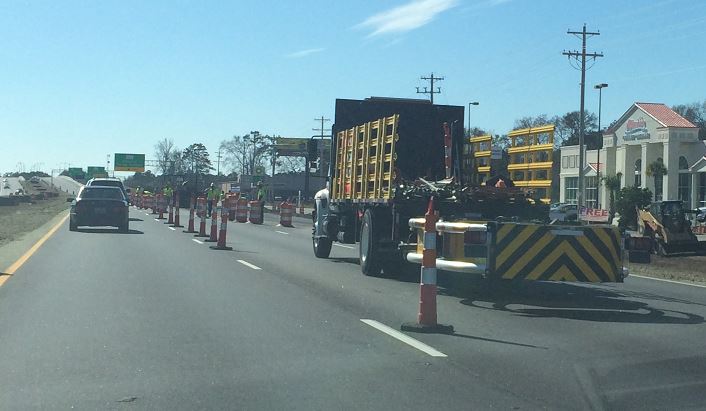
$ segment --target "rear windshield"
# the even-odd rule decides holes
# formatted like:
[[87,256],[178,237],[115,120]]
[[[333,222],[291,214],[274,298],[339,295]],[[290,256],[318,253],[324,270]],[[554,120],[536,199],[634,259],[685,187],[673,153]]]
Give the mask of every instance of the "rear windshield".
[[107,199],[124,200],[121,190],[96,188],[86,187],[81,193],[80,198],[85,199]]
[[94,180],[96,181],[92,181],[90,185],[93,186],[105,186],[118,187],[122,188],[123,186],[121,181],[111,180]]

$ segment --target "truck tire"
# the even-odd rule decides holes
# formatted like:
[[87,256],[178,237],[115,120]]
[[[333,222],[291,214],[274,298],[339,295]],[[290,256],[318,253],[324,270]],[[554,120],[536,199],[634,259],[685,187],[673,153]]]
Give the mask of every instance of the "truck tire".
[[317,258],[328,258],[330,254],[332,246],[332,240],[327,237],[313,237],[313,245],[314,253]]
[[380,276],[381,272],[381,261],[378,247],[379,231],[372,210],[369,209],[364,212],[361,228],[361,235],[359,247],[359,256],[361,271],[368,276]]
[[70,221],[69,226],[69,230],[72,231],[77,231],[78,228],[76,224],[75,224]]

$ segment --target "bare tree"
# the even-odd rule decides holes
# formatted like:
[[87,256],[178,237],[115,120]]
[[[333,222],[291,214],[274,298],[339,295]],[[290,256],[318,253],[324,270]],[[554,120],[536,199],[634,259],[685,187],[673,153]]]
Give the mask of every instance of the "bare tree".
[[699,138],[702,140],[706,140],[706,100],[702,104],[696,103],[676,105],[672,109],[695,125],[699,128]]
[[233,136],[231,139],[223,141],[220,146],[225,153],[225,163],[232,171],[236,171],[242,174],[253,174],[258,166],[263,166],[272,165],[274,153],[274,136],[260,134],[258,131],[253,131],[242,136]]
[[158,173],[163,174],[172,174],[173,161],[174,153],[179,151],[175,146],[172,139],[165,138],[157,142],[155,146],[155,156],[157,160],[158,164]]

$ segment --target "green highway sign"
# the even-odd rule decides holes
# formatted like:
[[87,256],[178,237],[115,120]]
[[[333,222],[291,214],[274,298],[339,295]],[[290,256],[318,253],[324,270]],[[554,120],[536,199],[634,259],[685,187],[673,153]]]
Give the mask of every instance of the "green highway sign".
[[145,154],[133,154],[115,153],[114,162],[114,171],[121,171],[144,172],[145,170]]
[[108,176],[104,166],[89,166],[87,167],[86,178],[87,180],[96,177],[106,177]]
[[76,179],[80,179],[84,178],[85,174],[82,168],[79,168],[72,167],[68,168],[68,173],[71,178]]

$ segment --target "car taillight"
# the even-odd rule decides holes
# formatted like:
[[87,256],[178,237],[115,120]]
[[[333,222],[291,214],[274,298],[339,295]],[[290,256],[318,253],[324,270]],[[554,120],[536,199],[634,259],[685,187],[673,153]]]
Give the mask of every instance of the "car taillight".
[[487,237],[487,232],[483,231],[466,231],[464,234],[464,244],[485,244]]

